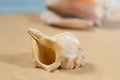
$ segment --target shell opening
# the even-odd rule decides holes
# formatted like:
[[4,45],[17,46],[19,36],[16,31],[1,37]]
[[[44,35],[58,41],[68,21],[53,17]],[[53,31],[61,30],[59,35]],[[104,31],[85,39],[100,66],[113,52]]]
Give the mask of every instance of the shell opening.
[[48,47],[43,45],[39,45],[39,54],[38,58],[39,56],[39,60],[42,64],[49,65],[50,65],[54,63],[56,59],[55,51]]

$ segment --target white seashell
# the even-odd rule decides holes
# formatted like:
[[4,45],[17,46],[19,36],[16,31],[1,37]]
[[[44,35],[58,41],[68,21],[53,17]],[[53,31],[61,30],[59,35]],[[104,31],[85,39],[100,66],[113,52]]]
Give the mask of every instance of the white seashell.
[[36,65],[37,66],[44,69],[44,70],[51,71],[57,69],[59,67],[63,68],[64,69],[69,69],[78,68],[82,65],[84,64],[84,56],[80,47],[80,42],[72,33],[68,32],[61,33],[56,35],[52,37],[50,37],[44,34],[37,30],[31,28],[28,30],[28,34],[31,36],[32,42],[33,53],[34,59],[33,61]]
[[48,24],[57,26],[65,28],[69,28],[80,29],[90,29],[94,24],[95,23],[91,20],[89,20],[78,18],[64,18],[53,12],[49,10],[46,11],[40,14],[40,19],[44,22]]

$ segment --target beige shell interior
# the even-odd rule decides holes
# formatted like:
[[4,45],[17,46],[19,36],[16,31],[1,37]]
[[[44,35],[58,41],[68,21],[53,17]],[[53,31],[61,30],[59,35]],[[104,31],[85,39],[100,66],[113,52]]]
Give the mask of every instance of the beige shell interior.
[[33,55],[36,61],[37,59],[37,62],[45,65],[50,65],[54,63],[56,59],[56,55],[54,50],[51,48],[49,47],[51,46],[47,46],[43,44],[42,44],[38,41],[39,39],[38,40],[32,39],[33,41],[32,40],[33,44]]

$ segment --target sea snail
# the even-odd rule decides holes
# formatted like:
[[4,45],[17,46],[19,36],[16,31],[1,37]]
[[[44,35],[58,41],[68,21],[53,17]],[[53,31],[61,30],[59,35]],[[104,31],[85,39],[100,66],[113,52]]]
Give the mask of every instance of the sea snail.
[[30,36],[32,41],[33,57],[34,58],[33,61],[37,67],[39,67],[47,71],[52,71],[58,68],[59,67],[61,67],[63,69],[69,69],[78,68],[85,63],[84,55],[82,49],[80,47],[80,42],[72,33],[68,32],[66,32],[60,33],[56,35],[51,37],[35,29],[30,28],[28,29],[28,33]]

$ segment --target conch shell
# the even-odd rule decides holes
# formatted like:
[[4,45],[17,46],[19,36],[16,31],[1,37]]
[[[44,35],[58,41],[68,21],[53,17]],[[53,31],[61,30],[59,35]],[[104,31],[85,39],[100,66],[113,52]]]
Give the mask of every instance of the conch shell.
[[68,32],[61,33],[51,37],[46,35],[35,29],[30,28],[28,31],[28,33],[30,36],[32,41],[33,55],[34,59],[33,61],[36,65],[36,66],[41,68],[47,71],[52,71],[58,68],[59,67],[63,68],[64,69],[69,69],[78,68],[82,65],[84,64],[84,56],[81,48],[80,47],[80,42],[72,33]]

